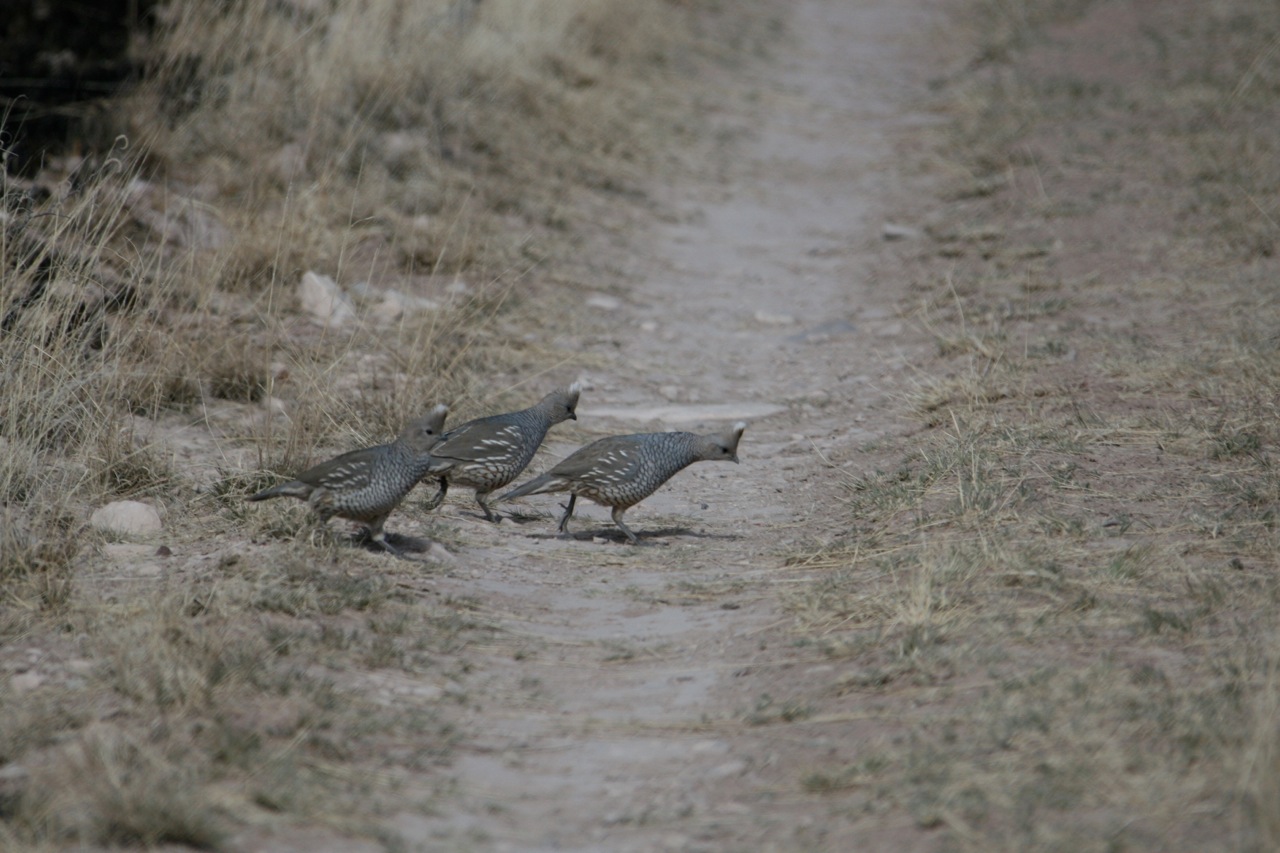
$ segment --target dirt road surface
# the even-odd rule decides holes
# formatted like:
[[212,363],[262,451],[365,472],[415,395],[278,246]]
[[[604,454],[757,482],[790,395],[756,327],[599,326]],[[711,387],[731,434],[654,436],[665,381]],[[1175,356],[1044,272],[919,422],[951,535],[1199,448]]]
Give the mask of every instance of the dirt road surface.
[[[885,198],[894,188],[892,132],[924,118],[903,106],[919,81],[903,47],[928,15],[902,3],[811,0],[798,4],[775,57],[746,76],[723,80],[726,104],[748,104],[718,117],[730,137],[716,181],[653,190],[673,216],[636,234],[620,257],[631,281],[587,303],[581,346],[589,363],[579,423],[584,436],[661,429],[707,431],[746,419],[740,465],[704,463],[691,467],[627,515],[642,544],[627,547],[600,507],[580,504],[570,540],[554,538],[555,496],[524,499],[521,520],[487,528],[462,499],[446,505],[468,536],[455,561],[423,584],[442,597],[474,597],[478,616],[497,627],[494,644],[465,685],[469,717],[453,764],[451,806],[436,816],[400,814],[389,825],[413,847],[490,850],[753,850],[844,849],[860,837],[853,817],[815,812],[813,797],[800,797],[799,776],[810,754],[856,756],[846,714],[826,719],[812,696],[793,695],[797,683],[834,681],[833,667],[815,650],[791,647],[779,598],[804,579],[806,571],[786,565],[787,556],[830,535],[842,520],[829,503],[839,480],[838,465],[870,440],[908,427],[888,421],[881,405],[920,345],[892,313],[892,294],[878,293],[865,260],[881,240]],[[553,432],[543,463],[560,458],[577,443]]]

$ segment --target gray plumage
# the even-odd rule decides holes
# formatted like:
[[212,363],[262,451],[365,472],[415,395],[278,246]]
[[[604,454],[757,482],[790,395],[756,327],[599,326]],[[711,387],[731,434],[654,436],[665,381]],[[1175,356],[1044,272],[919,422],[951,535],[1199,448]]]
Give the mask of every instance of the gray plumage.
[[449,407],[439,404],[427,415],[409,423],[394,442],[348,452],[306,470],[293,480],[261,491],[249,497],[250,502],[285,496],[306,500],[324,523],[336,516],[360,522],[367,526],[370,539],[389,552],[398,553],[386,541],[383,532],[385,520],[424,475],[431,461],[430,450],[441,440]]
[[612,519],[632,544],[637,541],[635,535],[622,521],[624,512],[650,495],[681,470],[694,462],[716,460],[738,462],[736,450],[747,423],[738,421],[731,429],[716,434],[700,435],[684,432],[647,433],[607,437],[583,447],[540,476],[501,496],[501,501],[534,494],[568,491],[572,494],[557,528],[565,534],[578,495],[612,509]]
[[432,460],[425,476],[438,479],[439,491],[424,506],[430,511],[443,501],[450,484],[474,488],[476,501],[489,521],[498,521],[486,499],[489,493],[513,482],[531,461],[551,427],[566,420],[576,419],[575,411],[581,387],[575,383],[567,388],[550,393],[534,406],[520,411],[489,416],[470,421],[449,431],[432,451]]

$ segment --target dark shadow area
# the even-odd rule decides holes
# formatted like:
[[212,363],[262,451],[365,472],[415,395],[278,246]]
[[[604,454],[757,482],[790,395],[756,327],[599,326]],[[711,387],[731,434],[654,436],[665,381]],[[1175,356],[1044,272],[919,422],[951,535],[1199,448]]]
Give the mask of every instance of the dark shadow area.
[[140,75],[142,37],[152,29],[154,0],[100,0],[91,4],[78,0],[6,3],[0,17],[0,152],[6,172],[29,177],[39,170],[47,155],[108,147],[119,128],[103,101]]

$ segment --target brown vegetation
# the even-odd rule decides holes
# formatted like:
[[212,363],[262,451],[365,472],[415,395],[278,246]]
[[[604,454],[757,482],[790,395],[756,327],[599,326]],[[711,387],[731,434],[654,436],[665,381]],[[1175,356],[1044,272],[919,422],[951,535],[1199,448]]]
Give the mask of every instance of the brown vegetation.
[[968,3],[954,17],[971,51],[938,86],[954,121],[939,151],[946,202],[929,214],[924,248],[894,253],[911,279],[901,310],[937,339],[937,363],[922,366],[903,409],[921,425],[909,439],[870,449],[883,464],[846,479],[849,534],[812,558],[832,571],[791,603],[806,633],[862,674],[837,688],[852,697],[874,696],[910,721],[910,737],[881,743],[859,765],[816,769],[804,784],[812,792],[857,789],[872,802],[905,808],[920,828],[941,828],[953,846],[972,850],[1273,849],[1276,845],[1277,621],[1276,469],[1280,307],[1275,287],[1280,169],[1276,140],[1280,83],[1275,10],[1262,1],[1225,3]]

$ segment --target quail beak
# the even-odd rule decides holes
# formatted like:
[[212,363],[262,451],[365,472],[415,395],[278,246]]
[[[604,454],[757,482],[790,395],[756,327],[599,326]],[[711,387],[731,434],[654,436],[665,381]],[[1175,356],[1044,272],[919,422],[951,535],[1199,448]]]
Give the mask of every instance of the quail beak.
[[568,418],[572,420],[577,420],[576,412],[570,412]]
[[730,461],[731,461],[736,464],[739,464],[739,459],[736,453],[732,455],[731,454]]

